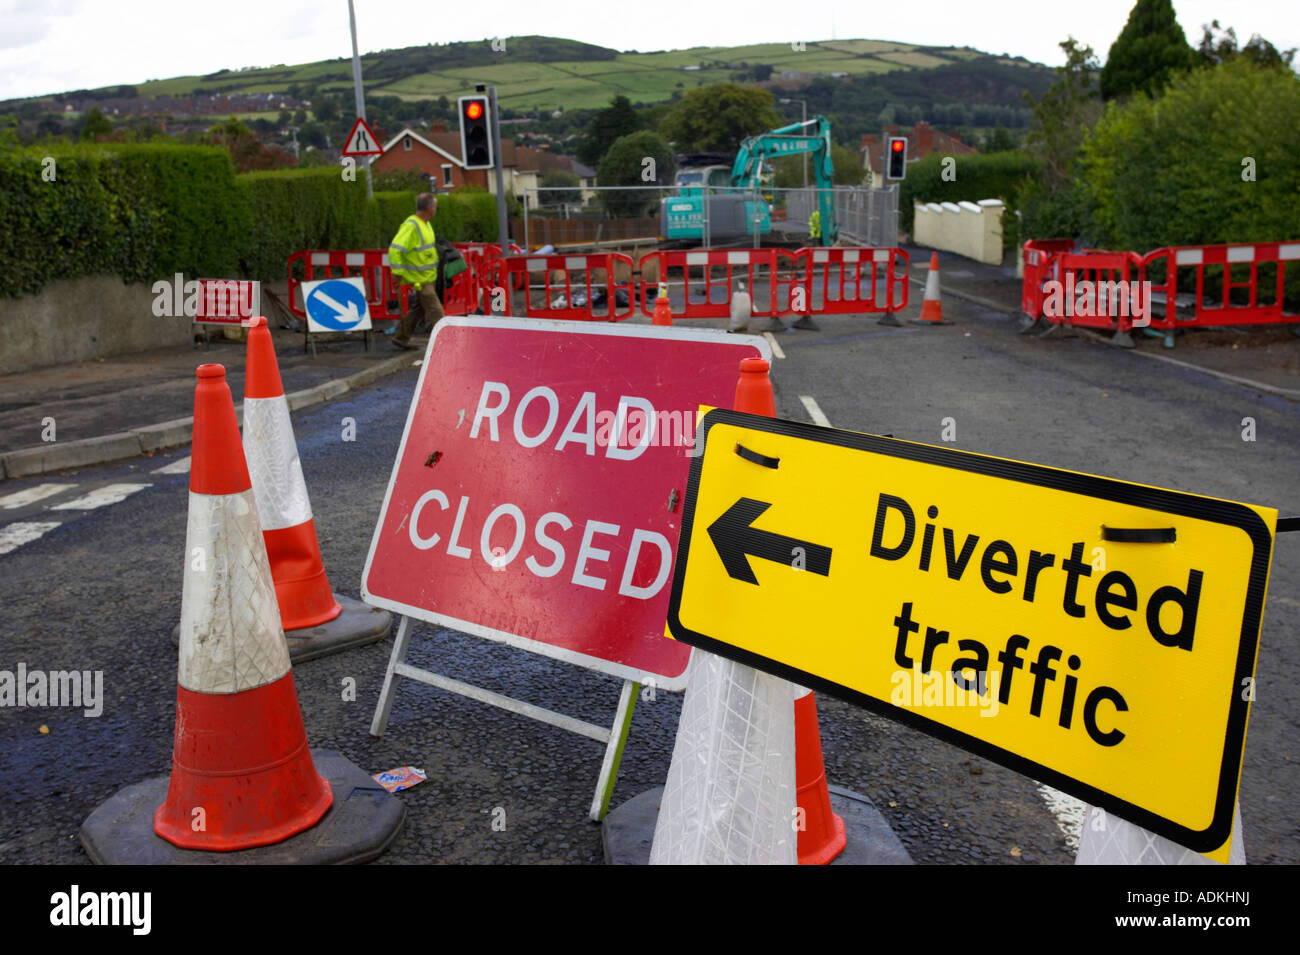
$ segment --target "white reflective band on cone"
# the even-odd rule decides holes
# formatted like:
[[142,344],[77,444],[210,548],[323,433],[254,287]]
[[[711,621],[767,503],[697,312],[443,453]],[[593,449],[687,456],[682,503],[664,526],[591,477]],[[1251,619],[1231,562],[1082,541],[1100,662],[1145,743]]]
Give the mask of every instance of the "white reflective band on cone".
[[[1216,861],[1096,807],[1087,806],[1076,861],[1080,865],[1216,865]],[[1229,853],[1229,865],[1246,865],[1246,861],[1239,804],[1234,807],[1233,838]]]
[[650,854],[650,864],[796,864],[798,836],[792,825],[796,803],[793,685],[785,680],[697,649],[692,654],[679,726]]
[[228,495],[207,495],[190,492],[180,629],[179,684],[189,690],[208,694],[235,693],[269,684],[283,677],[291,667],[253,492],[246,491]]
[[293,434],[286,398],[282,395],[271,398],[244,398],[243,445],[263,530],[277,530],[302,524],[312,519],[312,511]]

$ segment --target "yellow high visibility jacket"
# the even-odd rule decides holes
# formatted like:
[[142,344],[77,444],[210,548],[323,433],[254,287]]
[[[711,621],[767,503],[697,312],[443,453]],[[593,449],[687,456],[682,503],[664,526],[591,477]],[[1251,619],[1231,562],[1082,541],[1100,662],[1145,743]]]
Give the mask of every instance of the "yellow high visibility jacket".
[[432,222],[427,223],[413,214],[405,220],[392,240],[389,249],[389,261],[393,274],[405,283],[417,287],[434,281],[437,275],[438,257],[435,245],[436,238]]
[[810,216],[809,221],[809,227],[810,237],[815,238],[820,238],[821,234],[821,227],[820,214],[819,210],[814,210]]

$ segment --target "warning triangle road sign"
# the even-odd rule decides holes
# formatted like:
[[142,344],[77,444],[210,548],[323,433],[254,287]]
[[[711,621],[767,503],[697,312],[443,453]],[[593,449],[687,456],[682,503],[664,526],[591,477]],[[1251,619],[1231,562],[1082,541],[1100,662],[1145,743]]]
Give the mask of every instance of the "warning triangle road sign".
[[363,118],[358,117],[341,152],[345,155],[379,155],[383,153],[383,149],[379,145],[378,140],[373,131]]

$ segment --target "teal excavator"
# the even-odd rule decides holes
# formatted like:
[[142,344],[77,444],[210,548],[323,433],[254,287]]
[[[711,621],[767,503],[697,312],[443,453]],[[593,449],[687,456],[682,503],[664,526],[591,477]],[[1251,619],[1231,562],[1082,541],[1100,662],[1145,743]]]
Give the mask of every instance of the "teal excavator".
[[[729,187],[709,190],[709,234],[711,240],[755,233],[765,235],[771,232],[770,213],[760,194],[760,181],[764,161],[791,155],[811,154],[822,229],[822,244],[832,245],[839,236],[834,212],[830,125],[823,116],[817,115],[805,122],[796,123],[748,138],[741,144],[732,166]],[[678,193],[662,202],[663,233],[667,239],[704,239],[704,193],[700,170],[679,170],[676,183]],[[808,127],[815,127],[815,132],[806,131]]]

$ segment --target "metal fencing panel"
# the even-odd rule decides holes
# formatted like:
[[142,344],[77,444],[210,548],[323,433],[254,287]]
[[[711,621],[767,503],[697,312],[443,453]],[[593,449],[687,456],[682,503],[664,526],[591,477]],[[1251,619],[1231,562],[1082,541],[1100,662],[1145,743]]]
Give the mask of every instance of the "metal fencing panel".
[[[897,245],[898,229],[898,186],[881,187],[834,187],[834,204],[841,237],[851,243],[869,247],[893,247]],[[786,191],[787,217],[790,222],[806,222],[816,207],[817,189],[810,188]]]

